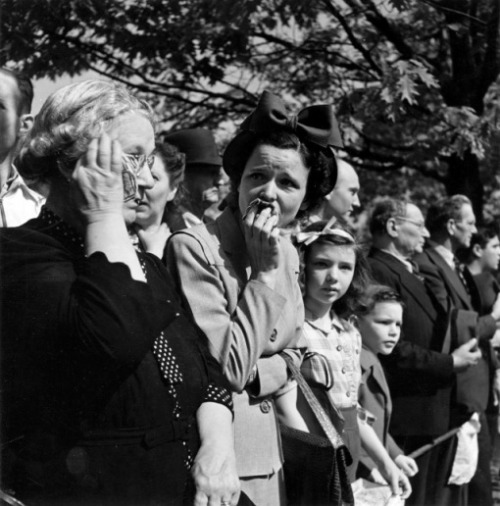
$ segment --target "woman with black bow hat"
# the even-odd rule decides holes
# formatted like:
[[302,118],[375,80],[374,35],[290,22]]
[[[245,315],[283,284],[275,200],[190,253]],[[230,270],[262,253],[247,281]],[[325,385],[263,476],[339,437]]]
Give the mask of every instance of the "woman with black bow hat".
[[215,222],[178,232],[171,237],[167,246],[167,263],[196,321],[209,338],[211,352],[221,364],[234,392],[236,458],[243,491],[255,504],[275,506],[286,503],[277,420],[273,398],[296,386],[288,380],[286,361],[278,354],[284,350],[298,360],[298,346],[304,318],[302,298],[297,280],[299,265],[297,254],[291,243],[281,233],[295,218],[315,207],[334,186],[336,178],[336,163],[332,148],[343,146],[331,105],[309,106],[296,116],[288,117],[283,100],[268,92],[264,92],[256,108],[242,124],[239,132],[227,147],[223,157],[223,166],[230,178],[233,190],[228,206]]

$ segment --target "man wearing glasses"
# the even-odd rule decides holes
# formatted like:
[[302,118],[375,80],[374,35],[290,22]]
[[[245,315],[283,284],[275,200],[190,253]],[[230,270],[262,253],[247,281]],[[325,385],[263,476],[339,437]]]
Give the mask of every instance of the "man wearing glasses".
[[[450,430],[450,406],[453,386],[457,373],[476,364],[480,357],[480,352],[471,350],[475,344],[465,344],[450,353],[446,347],[448,332],[449,313],[425,284],[413,259],[416,254],[422,253],[425,241],[429,236],[422,213],[416,205],[400,200],[388,198],[376,203],[368,221],[374,244],[368,258],[373,278],[396,291],[404,301],[404,307],[401,339],[390,356],[380,357],[386,371],[393,402],[393,409],[390,433],[407,456]],[[408,505],[426,505],[434,504],[455,506],[461,504],[462,487],[448,485],[448,471],[455,453],[454,439],[450,438],[417,459],[419,473],[410,479],[414,493],[407,500]]]

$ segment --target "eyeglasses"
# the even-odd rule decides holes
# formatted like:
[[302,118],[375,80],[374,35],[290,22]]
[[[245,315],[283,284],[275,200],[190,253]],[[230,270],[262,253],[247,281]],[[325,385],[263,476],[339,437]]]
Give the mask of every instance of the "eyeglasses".
[[134,175],[138,176],[146,164],[150,171],[154,164],[155,158],[154,154],[147,156],[143,154],[141,155],[136,155],[124,153],[123,156],[123,162],[127,169],[131,171]]
[[122,156],[124,169],[122,173],[124,192],[124,201],[126,202],[133,199],[136,195],[137,191],[137,178],[146,164],[151,172],[156,157],[153,154],[148,157],[145,155],[141,155],[123,154]]
[[425,222],[418,222],[407,218],[396,216],[395,218],[400,221],[404,221],[415,225],[416,226],[421,230],[423,230],[425,227]]

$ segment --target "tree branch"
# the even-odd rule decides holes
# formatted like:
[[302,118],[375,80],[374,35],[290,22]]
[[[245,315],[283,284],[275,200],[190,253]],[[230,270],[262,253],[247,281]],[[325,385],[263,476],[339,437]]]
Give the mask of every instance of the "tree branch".
[[368,51],[367,51],[354,34],[347,22],[336,7],[332,4],[330,0],[322,0],[323,4],[326,8],[339,22],[345,31],[350,41],[355,49],[357,49],[368,63],[371,68],[380,76],[383,75],[383,72],[373,59]]

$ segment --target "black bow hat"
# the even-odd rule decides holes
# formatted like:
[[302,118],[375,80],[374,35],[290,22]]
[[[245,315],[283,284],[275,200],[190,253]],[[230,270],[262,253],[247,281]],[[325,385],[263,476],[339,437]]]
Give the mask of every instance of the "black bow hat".
[[240,158],[241,152],[247,150],[249,145],[253,146],[257,138],[276,131],[285,131],[293,133],[305,144],[314,144],[326,149],[333,147],[341,148],[343,145],[337,121],[335,117],[333,107],[327,104],[315,105],[304,108],[295,116],[289,116],[284,103],[282,99],[268,91],[264,91],[255,110],[244,120],[240,127],[240,131],[227,147],[223,155],[223,167],[228,175],[243,171],[244,167],[240,167],[237,162]]

